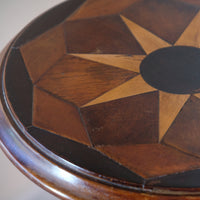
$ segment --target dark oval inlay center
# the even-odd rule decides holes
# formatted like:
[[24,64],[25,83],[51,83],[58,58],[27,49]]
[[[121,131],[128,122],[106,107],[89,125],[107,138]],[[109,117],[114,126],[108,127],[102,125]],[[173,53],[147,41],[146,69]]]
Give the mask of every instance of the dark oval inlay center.
[[196,93],[200,92],[200,50],[199,48],[183,46],[174,46],[176,47],[171,47],[160,49],[148,55],[142,62],[140,67],[140,71],[143,78],[148,84],[160,90],[171,93],[180,94],[185,94]]

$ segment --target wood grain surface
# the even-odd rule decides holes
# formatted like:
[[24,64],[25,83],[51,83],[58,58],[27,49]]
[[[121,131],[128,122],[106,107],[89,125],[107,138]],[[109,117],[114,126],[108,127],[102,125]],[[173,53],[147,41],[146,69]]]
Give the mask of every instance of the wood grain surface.
[[148,94],[134,96],[121,99],[87,107],[81,109],[81,112],[91,139],[94,145],[110,144],[114,145],[121,144],[135,144],[158,143],[158,124],[157,126],[158,118],[158,92],[146,93]]
[[139,75],[132,79],[111,90],[99,97],[95,99],[87,104],[82,107],[84,107],[100,103],[107,102],[113,100],[136,95],[150,92],[155,91],[157,90],[146,83],[141,76],[142,75]]
[[145,55],[134,55],[126,56],[128,55],[103,54],[71,54],[71,55],[86,59],[97,62],[117,67],[128,70],[140,73],[140,65],[142,61],[145,57]]
[[36,82],[40,77],[42,75],[58,61],[65,54],[66,50],[63,25],[59,25],[58,27],[52,29],[46,33],[43,34],[38,37],[30,42],[24,45],[20,48],[25,64],[33,82]]
[[67,51],[70,53],[83,53],[104,54],[144,54],[144,52],[136,40],[131,34],[129,30],[123,22],[120,17],[116,15],[117,16],[102,17],[73,21],[67,21],[65,24]]
[[35,19],[26,26],[23,31],[20,32],[20,37],[17,38],[13,44],[14,48],[18,48],[42,34],[61,23],[68,17],[77,10],[77,8],[83,4],[86,0],[68,0],[50,9],[46,12],[42,14]]
[[83,144],[90,145],[90,140],[80,118],[78,109],[73,105],[71,104],[58,99],[45,92],[41,90],[36,87],[34,87],[33,114],[33,125],[50,131],[67,138],[72,139],[79,142],[82,142]]
[[[116,3],[115,0],[100,0],[96,1],[92,0],[88,0],[81,8],[70,17],[69,16],[68,20],[75,20],[89,18],[94,18],[94,17],[110,15],[119,13],[119,12],[128,7],[137,1],[138,0],[126,0],[120,1]],[[97,8],[99,9],[96,9]]]
[[133,77],[137,75],[137,73],[130,71],[107,65],[91,61],[86,60],[79,58],[73,56],[67,55],[54,67],[45,74],[37,84],[37,85],[61,98],[69,101],[74,103],[79,106],[83,105],[96,98],[111,89],[119,85]]
[[35,138],[43,145],[49,148],[53,152],[66,160],[71,162],[87,170],[89,170],[102,175],[106,178],[111,178],[120,179],[124,181],[130,181],[136,183],[140,183],[140,184],[144,183],[144,179],[111,159],[99,152],[95,149],[74,141],[60,136],[44,130],[34,127],[28,128],[30,134]]
[[140,44],[146,53],[148,54],[158,49],[171,46],[171,45],[157,36],[146,30],[132,21],[123,16],[121,16],[121,17],[128,27],[133,35],[137,40]]
[[70,0],[52,9],[31,23],[18,35],[1,61],[0,102],[0,133],[1,145],[16,165],[33,180],[62,199],[137,200],[200,200],[200,150],[199,146],[200,94],[200,67],[199,31],[200,9],[198,1],[192,0],[81,0]]
[[[167,93],[160,91],[159,94],[159,134],[160,142],[166,133],[169,128],[179,113],[183,106],[186,102],[190,96],[191,95],[179,95]],[[169,101],[170,103],[170,104],[168,103]]]
[[[143,177],[148,178],[176,173],[180,171],[184,171],[188,170],[197,169],[200,167],[200,159],[186,155],[175,149],[170,147],[164,146],[160,144],[148,144],[146,145],[125,145],[121,146],[117,145],[98,146],[97,148],[112,158]],[[130,162],[130,160],[134,160],[134,162]]]
[[199,125],[200,115],[200,108],[199,110],[200,103],[200,99],[192,96],[186,103],[184,107],[181,111],[168,131],[164,139],[164,142],[184,151],[191,154],[198,156],[200,156],[199,137],[200,139],[199,129],[200,123]]
[[199,49],[200,45],[200,31],[199,24],[200,16],[200,12],[198,12],[194,19],[192,21],[188,26],[186,29],[182,34],[178,40],[175,44],[176,45],[184,45],[198,47]]
[[165,0],[161,1],[157,0],[143,0],[137,2],[122,12],[122,15],[131,20],[137,24],[148,30],[156,35],[172,44],[178,39],[181,34],[191,21],[196,14],[198,10],[195,6],[182,4],[175,0],[169,0],[171,1]]

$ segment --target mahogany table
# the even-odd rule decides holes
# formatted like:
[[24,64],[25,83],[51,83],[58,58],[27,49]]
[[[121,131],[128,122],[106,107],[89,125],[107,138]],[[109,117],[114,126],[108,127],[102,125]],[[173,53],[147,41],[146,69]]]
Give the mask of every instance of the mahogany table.
[[71,0],[63,3],[43,14],[23,29],[1,54],[0,83],[0,140],[1,147],[15,165],[32,180],[48,191],[62,199],[111,200],[200,200],[200,20],[200,0]]

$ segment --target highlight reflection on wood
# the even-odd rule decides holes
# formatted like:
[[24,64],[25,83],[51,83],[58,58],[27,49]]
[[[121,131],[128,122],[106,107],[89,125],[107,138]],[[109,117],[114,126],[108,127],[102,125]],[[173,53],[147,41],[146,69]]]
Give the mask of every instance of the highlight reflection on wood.
[[200,15],[200,4],[194,0],[69,0],[41,16],[23,30],[12,44],[3,59],[1,67],[0,136],[2,143],[17,164],[32,178],[64,199],[141,200],[200,200],[200,87],[200,31],[199,27]]

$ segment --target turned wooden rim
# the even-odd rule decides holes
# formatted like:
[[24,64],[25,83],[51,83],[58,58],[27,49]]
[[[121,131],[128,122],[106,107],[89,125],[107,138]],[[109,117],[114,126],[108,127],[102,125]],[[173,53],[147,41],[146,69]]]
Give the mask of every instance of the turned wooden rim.
[[[200,188],[163,188],[159,187],[153,188],[142,188],[133,184],[111,180],[100,177],[99,175],[83,169],[63,159],[51,152],[41,145],[27,133],[25,129],[18,119],[10,105],[6,92],[5,85],[5,68],[9,54],[12,49],[16,41],[20,38],[22,33],[31,26],[35,19],[29,24],[23,30],[2,53],[2,59],[0,68],[1,80],[0,96],[1,100],[0,105],[0,145],[2,149],[17,168],[33,181],[48,191],[63,199],[89,199],[94,195],[101,199],[106,199],[108,195],[112,195],[112,199],[119,199],[123,198],[130,199],[134,198],[139,200],[143,196],[152,199],[157,199],[158,195],[171,195],[167,197],[167,199],[174,198],[177,194],[177,199],[182,199],[182,195],[188,196],[187,199],[190,199],[190,196],[200,195]],[[52,8],[56,10],[56,7]]]

